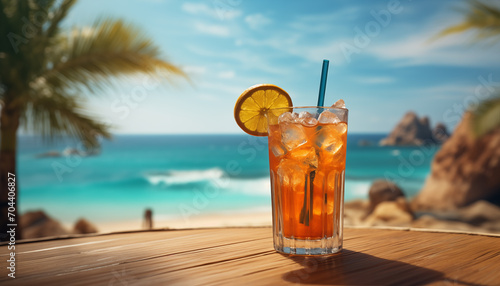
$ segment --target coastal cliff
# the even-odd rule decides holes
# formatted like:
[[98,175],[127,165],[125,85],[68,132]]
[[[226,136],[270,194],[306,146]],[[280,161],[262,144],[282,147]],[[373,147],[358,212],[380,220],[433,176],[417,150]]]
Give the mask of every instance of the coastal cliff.
[[471,127],[472,114],[466,113],[454,132],[434,157],[431,168],[431,172],[423,188],[415,198],[412,203],[413,208],[418,209],[448,210],[467,205],[482,199],[499,200],[500,194],[500,127],[493,131],[479,138],[474,137]]
[[411,111],[406,113],[390,134],[385,138],[380,141],[380,145],[384,146],[401,145],[415,145],[417,146],[427,144],[439,144],[445,141],[449,136],[445,126],[440,123],[432,130],[431,129],[428,117],[419,118],[414,112]]

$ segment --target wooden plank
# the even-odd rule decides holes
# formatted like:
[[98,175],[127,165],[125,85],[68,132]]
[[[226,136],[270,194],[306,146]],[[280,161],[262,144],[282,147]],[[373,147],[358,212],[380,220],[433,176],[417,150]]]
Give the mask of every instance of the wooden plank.
[[[60,240],[52,240],[18,244],[16,248],[16,279],[8,278],[6,267],[0,267],[0,284],[5,285],[87,285],[92,284],[103,285],[227,285],[244,284],[261,285],[290,284],[315,285],[320,284],[333,285],[337,284],[366,285],[423,285],[500,285],[500,237],[457,233],[445,233],[404,230],[370,229],[345,229],[344,250],[341,254],[325,257],[307,257],[280,255],[272,249],[272,228],[221,228],[166,231],[137,232],[83,237]],[[0,246],[0,261],[5,261],[9,252],[5,246]]]

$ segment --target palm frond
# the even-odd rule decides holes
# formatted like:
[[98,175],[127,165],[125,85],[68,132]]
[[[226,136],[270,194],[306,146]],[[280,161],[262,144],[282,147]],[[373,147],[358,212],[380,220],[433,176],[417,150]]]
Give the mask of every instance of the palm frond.
[[500,95],[496,96],[498,97],[485,101],[481,102],[477,109],[474,111],[474,115],[472,121],[473,129],[476,135],[476,136],[480,137],[499,127],[500,127]]
[[52,8],[48,13],[52,14],[53,15],[50,20],[50,24],[49,25],[45,32],[45,35],[47,38],[51,38],[55,36],[59,31],[59,26],[64,18],[66,17],[69,11],[73,6],[76,2],[76,0],[65,0],[56,8]]
[[0,2],[0,34],[4,37],[0,44],[0,83],[6,85],[11,92],[9,94],[16,97],[24,91],[32,79],[46,69],[46,52],[50,49],[53,39],[47,36],[46,29],[51,27],[51,22],[61,13],[60,10],[64,11],[64,5],[74,0],[65,0],[60,4],[61,1],[49,0],[39,1],[35,0],[15,1],[4,0]]
[[[110,138],[109,127],[101,123],[85,111],[81,95],[95,92],[106,87],[111,87],[117,84],[117,79],[139,73],[144,73],[171,81],[173,75],[187,78],[186,74],[179,68],[163,59],[160,51],[151,38],[139,29],[121,20],[105,19],[98,20],[91,27],[75,28],[67,33],[61,33],[60,26],[77,0],[25,0],[21,1],[0,0],[0,34],[5,35],[9,34],[17,36],[18,42],[13,44],[10,39],[0,41],[0,112],[2,112],[1,106],[7,105],[18,110],[21,115],[21,121],[25,128],[50,138],[60,135],[68,135],[79,139],[91,148],[99,144],[97,138],[101,136]],[[25,30],[26,19],[35,24],[28,39]]]
[[[431,39],[431,41],[441,37],[447,36],[452,34],[461,33],[470,30],[476,30],[476,41],[483,41],[488,40],[496,41],[500,39],[500,6],[491,4],[486,4],[478,0],[469,0],[470,9],[466,12],[466,16],[462,23],[450,27],[442,31]],[[475,111],[471,122],[472,128],[476,136],[480,137],[499,127],[500,127],[500,96],[491,100],[483,101]]]
[[53,138],[57,136],[66,135],[77,138],[88,148],[93,148],[99,146],[98,137],[111,138],[108,126],[98,121],[85,111],[82,103],[78,96],[68,96],[66,93],[62,94],[57,91],[51,91],[51,93],[45,96],[39,96],[35,98],[28,104],[21,120],[21,122],[26,129],[38,133],[47,138]]
[[450,27],[442,31],[433,38],[434,39],[474,29],[477,30],[476,37],[478,39],[484,39],[500,35],[500,8],[475,0],[470,0],[470,9],[467,13],[466,17],[462,23]]
[[125,23],[121,20],[114,20],[106,19],[97,21],[93,26],[79,29],[74,29],[71,33],[68,40],[53,56],[54,66],[42,75],[51,85],[71,88],[84,87],[91,91],[113,85],[113,77],[130,75],[139,72],[163,76],[169,81],[172,74],[186,77],[183,71],[174,65],[161,59],[159,48],[153,44],[153,41],[140,30],[131,25]]

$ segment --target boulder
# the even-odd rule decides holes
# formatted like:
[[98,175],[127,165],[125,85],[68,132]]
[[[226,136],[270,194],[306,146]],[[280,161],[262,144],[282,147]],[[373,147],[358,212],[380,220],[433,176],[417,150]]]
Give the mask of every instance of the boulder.
[[404,197],[405,196],[402,190],[394,183],[389,181],[383,180],[376,180],[371,186],[369,190],[369,200],[370,204],[368,209],[368,213],[371,213],[375,209],[377,205],[383,202],[390,201],[396,201],[400,197]]
[[365,225],[374,226],[386,225],[393,226],[409,226],[413,220],[414,216],[410,208],[408,203],[404,197],[399,197],[394,201],[384,201],[378,204],[371,214],[365,219]]
[[23,229],[22,236],[23,239],[37,238],[49,236],[55,236],[66,235],[70,233],[56,220],[50,217],[45,213],[40,210],[38,211],[33,211],[25,213],[20,217],[20,225]]
[[479,200],[497,199],[500,195],[500,127],[479,138],[474,137],[471,127],[472,114],[466,113],[452,135],[435,155],[431,167],[431,173],[428,177],[423,188],[412,202],[412,208],[422,210],[448,210],[465,206]]
[[358,146],[363,147],[368,146],[372,146],[373,144],[372,142],[368,140],[363,139],[358,141]]
[[483,224],[487,222],[500,222],[500,207],[493,204],[484,200],[480,200],[466,207],[459,209],[458,212],[461,220],[474,225],[479,225]]
[[74,226],[73,233],[78,234],[82,234],[97,233],[98,231],[96,227],[88,221],[82,218],[76,222]]
[[436,143],[432,134],[430,127],[429,119],[427,117],[419,118],[415,113],[410,111],[406,113],[402,119],[397,125],[387,138],[385,138],[380,141],[380,145],[421,145],[429,143]]
[[349,226],[363,225],[362,221],[366,215],[367,210],[369,207],[369,202],[365,200],[358,199],[356,200],[348,201],[344,203],[344,225]]
[[37,156],[36,154],[36,158],[45,158],[56,157],[60,157],[61,155],[62,154],[57,151],[49,151],[47,152],[38,154]]
[[447,130],[446,126],[442,123],[438,123],[432,131],[432,136],[433,134],[434,139],[437,143],[442,144],[450,137],[450,135]]
[[459,221],[455,221],[443,220],[437,218],[432,215],[426,214],[413,221],[410,226],[414,228],[435,229],[444,230],[463,231],[482,232],[486,231],[482,228],[476,227],[467,223]]

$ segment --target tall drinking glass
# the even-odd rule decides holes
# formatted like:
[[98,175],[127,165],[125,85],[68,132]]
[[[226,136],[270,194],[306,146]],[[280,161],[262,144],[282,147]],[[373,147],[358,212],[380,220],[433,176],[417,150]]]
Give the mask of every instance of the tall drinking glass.
[[347,128],[348,110],[343,108],[321,107],[291,107],[283,109],[272,109],[267,112],[268,126],[268,140],[272,195],[274,248],[279,252],[291,254],[306,255],[322,255],[336,253],[342,249],[343,237],[343,208]]

